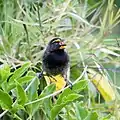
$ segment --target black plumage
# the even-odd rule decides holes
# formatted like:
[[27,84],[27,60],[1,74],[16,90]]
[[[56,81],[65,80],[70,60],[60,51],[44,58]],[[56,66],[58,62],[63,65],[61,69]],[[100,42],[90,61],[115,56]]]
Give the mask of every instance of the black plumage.
[[[69,67],[69,57],[66,51],[65,50],[64,46],[66,46],[66,45],[62,39],[60,38],[55,38],[53,39],[49,42],[43,55],[43,59],[42,61],[43,65],[42,63],[43,71],[45,71],[47,74],[52,75],[56,75],[61,74],[66,80],[67,78],[67,74]],[[61,48],[62,45],[62,50]]]
[[[66,44],[63,42],[65,41],[60,38],[55,38],[51,40],[48,44],[48,46],[47,46],[43,55],[42,64],[43,62],[42,66],[44,73],[45,71],[48,76],[53,76],[60,75],[65,79],[63,80],[68,81],[69,77],[69,73],[68,75],[69,69],[69,57],[65,49]],[[62,83],[61,81],[60,85]],[[58,79],[57,81],[59,81]]]

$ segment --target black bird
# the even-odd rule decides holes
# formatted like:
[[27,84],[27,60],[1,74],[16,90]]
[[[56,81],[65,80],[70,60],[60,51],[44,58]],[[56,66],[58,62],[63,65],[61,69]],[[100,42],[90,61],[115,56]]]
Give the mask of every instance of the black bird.
[[68,84],[66,83],[70,83],[69,78],[69,57],[65,49],[66,47],[66,45],[63,39],[59,38],[55,38],[51,40],[48,44],[43,55],[42,63],[43,73],[45,78],[48,85],[51,83],[55,83],[56,85],[56,91],[61,89],[65,87]]

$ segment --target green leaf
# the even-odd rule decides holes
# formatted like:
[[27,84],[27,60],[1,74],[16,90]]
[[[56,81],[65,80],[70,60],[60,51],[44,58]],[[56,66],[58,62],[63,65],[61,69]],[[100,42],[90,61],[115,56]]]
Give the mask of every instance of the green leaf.
[[26,94],[24,90],[20,84],[18,82],[17,85],[17,100],[20,105],[24,105],[27,99]]
[[101,119],[104,120],[111,120],[111,116],[113,115],[109,114],[105,116]]
[[30,62],[26,63],[16,70],[14,72],[12,76],[10,77],[9,84],[14,82],[14,80],[16,80],[22,76],[27,70],[30,66]]
[[23,120],[16,114],[15,113],[13,118],[16,120]]
[[2,64],[4,65],[0,65],[0,85],[5,81],[7,81],[7,79],[10,75],[11,74],[10,71],[10,67],[8,65]]
[[[45,111],[47,116],[45,117],[50,117],[50,113],[52,105],[51,98],[52,97],[45,99],[39,102],[35,103],[31,105],[29,105],[29,110],[32,110],[30,111],[32,115],[40,108],[40,104],[42,107],[42,109],[43,107]],[[45,87],[45,88],[39,96],[39,99],[44,97],[48,95],[53,93],[54,92],[56,88],[55,84],[50,84],[50,85]]]
[[61,104],[63,101],[64,103],[63,98],[69,95],[70,94],[74,94],[74,92],[69,88],[65,90],[64,90],[62,94],[59,94],[59,96],[56,102],[56,104]]
[[66,106],[66,105],[79,98],[80,97],[82,97],[78,94],[76,94],[72,93],[74,94],[69,94],[66,98],[66,95],[63,100],[65,100],[60,104],[55,104],[51,110],[51,120],[54,120],[55,118],[61,110],[62,108]]
[[34,71],[30,70],[27,72],[27,76],[36,76],[36,73]]
[[16,87],[16,82],[14,80],[14,83],[9,84],[5,83],[6,89],[7,93],[8,92],[14,88]]
[[14,114],[14,113],[19,112],[17,113],[21,112],[18,110],[24,110],[25,112],[25,110],[24,106],[19,104],[16,102],[13,106],[11,110],[9,111]]
[[[16,86],[16,82],[15,81],[19,80],[19,78],[22,83],[24,79],[25,80],[24,76],[22,80],[22,78],[20,79],[21,76],[26,72],[30,65],[29,61],[28,63],[26,63],[22,66],[16,70],[14,72],[12,76],[10,77],[9,82],[8,82],[6,87],[7,91],[9,91],[15,87]],[[27,78],[26,81],[31,79],[29,78]]]
[[69,88],[63,91],[63,93],[59,95],[57,102],[57,104],[59,104],[63,102],[63,99],[64,97],[69,95],[70,94],[77,92],[78,93],[82,90],[87,86],[87,81],[85,80],[80,80],[80,81],[73,85],[72,89]]
[[115,0],[115,4],[116,4],[119,9],[120,7],[120,0]]
[[32,80],[35,76],[26,76],[19,78],[17,81],[21,84],[27,83],[28,82]]
[[78,93],[84,89],[85,89],[87,85],[87,81],[85,80],[81,80],[79,81],[75,84],[73,85],[72,90],[73,91]]
[[75,113],[77,120],[84,120],[87,115],[88,115],[88,111],[84,108],[82,107],[80,103],[76,103],[74,104],[75,108]]
[[88,114],[88,116],[83,120],[98,120],[98,116],[96,112],[92,112]]
[[101,0],[88,0],[88,4],[90,4],[92,6],[96,4],[98,2],[103,1]]
[[78,93],[86,87],[86,85],[87,85],[85,80],[82,80],[77,83],[72,87],[72,90],[69,88],[63,91],[63,93],[59,95],[58,100],[56,102],[55,106],[52,108],[51,113],[51,119],[54,119],[63,107],[64,107],[69,103],[80,97],[83,97],[81,95],[77,94],[75,94],[75,92],[79,92]]
[[[76,66],[71,68],[70,73],[70,79],[74,80],[78,78],[81,73],[80,74],[80,70],[78,70],[79,68],[77,65]],[[82,70],[81,71],[82,73]]]
[[45,87],[45,88],[42,92],[39,97],[40,98],[44,97],[54,92],[56,88],[55,84],[50,84],[50,85]]
[[[29,101],[35,100],[38,97],[37,90],[38,90],[38,84],[39,84],[39,80],[37,78],[33,78],[34,81],[32,82],[31,86],[29,88],[27,91],[28,92],[28,99],[29,99]],[[35,79],[35,80],[34,79]]]
[[[22,84],[27,83],[33,79],[34,79],[34,76],[23,76],[25,77],[18,78],[17,82],[22,85]],[[16,82],[15,81],[11,83],[8,85],[7,83],[8,87],[7,85],[7,91],[9,91],[14,88],[16,87]]]
[[[37,80],[34,80],[34,81],[31,85],[29,89],[27,91],[28,95],[27,93],[28,99],[29,103],[30,102],[34,100],[38,99],[38,93],[37,93],[39,81],[36,77],[35,79]],[[37,103],[33,103],[35,104],[32,104],[26,107],[27,111],[29,115],[33,115],[39,108],[39,104]]]
[[0,91],[0,103],[3,108],[7,109],[11,109],[12,107],[12,100],[9,94],[1,90]]
[[50,119],[51,115],[52,103],[52,102],[51,98],[48,98],[43,101],[43,106],[42,107],[44,108],[46,115],[46,117]]

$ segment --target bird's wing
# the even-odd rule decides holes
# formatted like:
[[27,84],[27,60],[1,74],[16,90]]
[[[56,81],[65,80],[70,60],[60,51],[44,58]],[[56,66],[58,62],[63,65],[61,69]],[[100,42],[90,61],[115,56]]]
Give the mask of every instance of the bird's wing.
[[54,76],[52,75],[46,75],[48,74],[44,75],[45,80],[46,80],[48,86],[50,83],[55,83],[56,85],[56,91],[57,91],[65,87],[66,86],[66,82],[63,76],[59,74]]

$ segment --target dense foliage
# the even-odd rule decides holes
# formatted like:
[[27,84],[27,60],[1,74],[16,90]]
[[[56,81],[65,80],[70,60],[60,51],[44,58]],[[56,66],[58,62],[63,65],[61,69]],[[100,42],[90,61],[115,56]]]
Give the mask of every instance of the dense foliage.
[[[17,119],[18,120],[66,120],[120,120],[119,105],[119,89],[120,81],[119,83],[120,49],[120,23],[120,1],[118,0],[37,0],[0,0],[0,65],[0,119],[7,120]],[[65,39],[67,44],[67,50],[70,56],[71,62],[70,79],[73,83],[72,90],[68,87],[61,91],[55,92],[55,85],[53,84],[46,86],[38,95],[39,87],[44,83],[36,75],[37,72],[41,72],[41,59],[45,46],[53,37],[60,37]],[[101,96],[91,82],[88,73],[88,69],[92,69],[102,76],[109,80],[115,92],[116,98],[114,101],[106,102]],[[96,76],[96,72],[92,77]],[[55,96],[57,93],[57,99]]]

